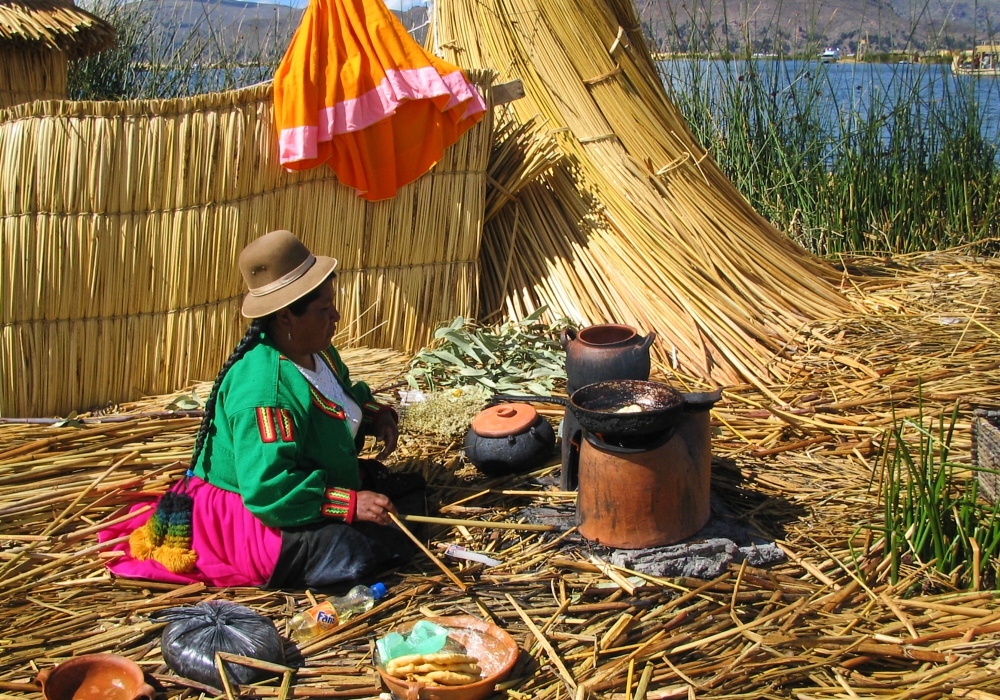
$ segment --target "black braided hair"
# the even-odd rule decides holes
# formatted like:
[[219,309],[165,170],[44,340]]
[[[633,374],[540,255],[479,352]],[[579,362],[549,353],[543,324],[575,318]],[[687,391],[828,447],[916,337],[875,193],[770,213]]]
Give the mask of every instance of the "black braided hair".
[[230,368],[250,350],[258,344],[269,319],[265,317],[252,320],[244,336],[220,370],[217,376],[205,405],[204,416],[197,435],[189,468],[194,468],[202,450],[215,414],[215,410],[219,388]]

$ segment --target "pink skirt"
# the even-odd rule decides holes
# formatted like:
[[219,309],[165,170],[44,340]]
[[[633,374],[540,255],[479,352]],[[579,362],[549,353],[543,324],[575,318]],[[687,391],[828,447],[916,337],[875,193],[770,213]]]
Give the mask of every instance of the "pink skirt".
[[[246,509],[239,494],[220,489],[196,477],[190,477],[183,491],[193,497],[192,532],[192,548],[199,555],[195,569],[186,574],[174,574],[153,559],[137,560],[131,556],[127,540],[106,551],[120,551],[126,553],[108,563],[108,568],[118,576],[183,584],[201,582],[215,587],[264,585],[270,578],[281,550],[281,529],[266,526]],[[152,509],[100,532],[98,539],[102,542],[128,535],[147,521],[153,513]],[[156,498],[135,503],[127,510],[134,511],[146,505],[155,505]]]

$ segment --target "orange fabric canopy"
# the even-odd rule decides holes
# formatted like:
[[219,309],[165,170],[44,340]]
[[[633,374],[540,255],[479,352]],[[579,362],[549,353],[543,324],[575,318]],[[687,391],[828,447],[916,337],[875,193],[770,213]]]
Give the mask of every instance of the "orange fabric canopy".
[[274,97],[281,163],[289,170],[305,170],[327,162],[343,183],[357,189],[360,196],[370,200],[391,198],[400,187],[424,174],[461,135],[484,116],[486,106],[480,94],[460,69],[421,49],[381,0],[312,0],[275,74]]

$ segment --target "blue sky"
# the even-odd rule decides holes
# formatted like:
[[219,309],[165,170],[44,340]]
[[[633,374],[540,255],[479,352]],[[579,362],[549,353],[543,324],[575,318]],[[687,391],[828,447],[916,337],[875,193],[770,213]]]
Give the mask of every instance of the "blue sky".
[[[405,10],[415,5],[426,5],[428,0],[383,0],[390,10]],[[306,7],[308,4],[308,0],[263,0],[271,4],[277,4],[295,7]]]

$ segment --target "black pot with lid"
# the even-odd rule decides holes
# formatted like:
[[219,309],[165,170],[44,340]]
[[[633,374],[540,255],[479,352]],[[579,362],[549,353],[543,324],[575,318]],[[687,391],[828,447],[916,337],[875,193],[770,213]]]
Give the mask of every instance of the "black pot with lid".
[[465,443],[465,454],[474,465],[486,474],[496,476],[524,472],[541,467],[551,455],[555,446],[555,436],[551,425],[530,405],[523,403],[512,403],[492,406],[480,412],[472,421]]

